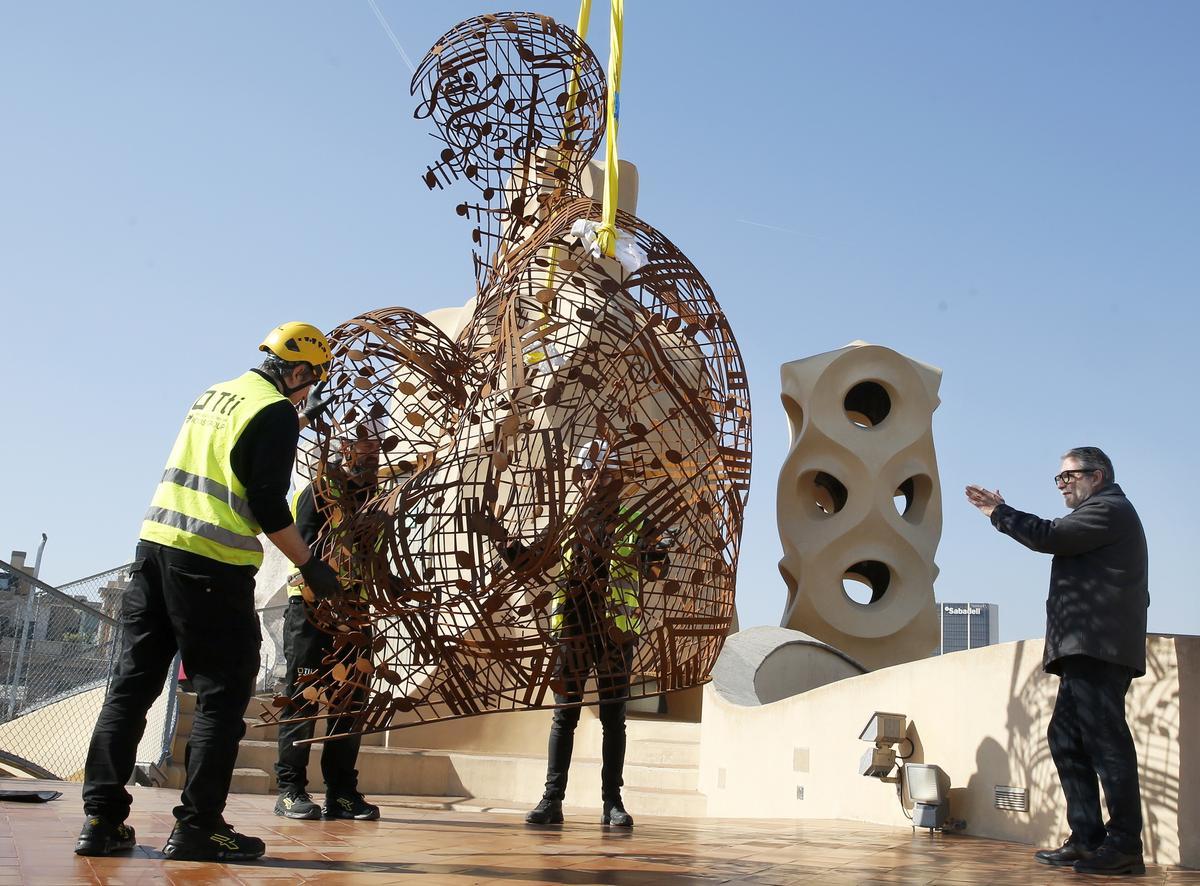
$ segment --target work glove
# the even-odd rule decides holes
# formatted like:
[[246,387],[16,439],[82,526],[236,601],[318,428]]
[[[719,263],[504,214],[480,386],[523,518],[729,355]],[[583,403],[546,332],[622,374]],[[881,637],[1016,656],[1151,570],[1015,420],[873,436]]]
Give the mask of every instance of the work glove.
[[342,589],[337,577],[337,573],[324,561],[318,557],[313,556],[298,568],[303,578],[317,600],[325,599],[339,595]]
[[313,386],[306,398],[302,413],[311,425],[324,414],[337,395],[332,393],[326,396],[325,391],[328,382],[327,378]]

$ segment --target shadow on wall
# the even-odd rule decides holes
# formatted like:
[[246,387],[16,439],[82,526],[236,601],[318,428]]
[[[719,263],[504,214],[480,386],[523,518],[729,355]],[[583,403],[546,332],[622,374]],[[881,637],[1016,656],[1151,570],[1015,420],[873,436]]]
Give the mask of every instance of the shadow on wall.
[[1200,867],[1200,797],[1194,788],[1200,781],[1200,762],[1196,756],[1200,751],[1200,702],[1197,697],[1200,687],[1193,683],[1200,670],[1200,649],[1196,644],[1174,643],[1176,662],[1180,674],[1179,696],[1175,708],[1178,726],[1175,747],[1186,750],[1179,761],[1180,784],[1192,786],[1189,790],[1183,791],[1178,803],[1177,832],[1182,863],[1190,867]]
[[[908,753],[898,761],[901,765],[925,763],[925,749],[915,722],[910,720],[906,728],[905,739],[909,744]],[[915,804],[908,791],[907,777],[902,782],[902,789],[899,799],[905,815],[911,820]],[[904,749],[903,741],[899,746],[899,751]]]
[[969,778],[965,788],[952,788],[950,792],[950,816],[965,820],[969,831],[971,823],[980,813],[979,804],[990,802],[995,785],[1012,785],[1013,781],[1008,752],[993,737],[985,737],[978,746],[975,758],[975,770]]
[[[1142,838],[1147,856],[1160,856],[1176,847],[1182,864],[1195,867],[1200,861],[1200,838],[1186,829],[1195,830],[1197,801],[1189,796],[1181,809],[1180,780],[1195,764],[1185,760],[1181,770],[1180,751],[1197,739],[1195,722],[1189,723],[1185,734],[1182,730],[1179,673],[1193,674],[1197,663],[1181,668],[1174,654],[1180,645],[1173,643],[1149,645],[1146,676],[1134,681],[1126,700],[1126,714],[1137,748],[1144,821]],[[1008,740],[1007,765],[1015,784],[1028,787],[1030,836],[1037,845],[1055,845],[1067,836],[1064,800],[1046,736],[1057,693],[1059,678],[1037,669],[1019,686],[1025,644],[1020,642],[1021,652],[1014,660],[1007,725]],[[981,745],[977,757],[977,774],[1002,771],[987,738]],[[1189,699],[1189,718],[1196,721],[1195,701]],[[991,793],[987,786],[980,784],[984,796]]]

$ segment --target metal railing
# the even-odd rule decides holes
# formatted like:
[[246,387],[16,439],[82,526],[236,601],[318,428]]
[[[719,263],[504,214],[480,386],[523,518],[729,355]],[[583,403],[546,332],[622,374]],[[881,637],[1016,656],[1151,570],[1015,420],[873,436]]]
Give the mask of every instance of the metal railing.
[[[121,650],[122,632],[119,617],[129,577],[128,564],[56,588],[0,559],[0,748],[14,767],[50,773],[63,780],[82,780],[88,743]],[[142,764],[162,765],[168,754],[177,716],[176,686],[177,666],[172,666],[162,693],[151,708],[136,759]]]

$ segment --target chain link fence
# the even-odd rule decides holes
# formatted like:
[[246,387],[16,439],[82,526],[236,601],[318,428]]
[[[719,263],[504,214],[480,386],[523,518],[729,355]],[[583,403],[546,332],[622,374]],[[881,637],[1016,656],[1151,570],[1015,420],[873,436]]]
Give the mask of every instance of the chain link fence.
[[[4,560],[0,562],[0,762],[39,776],[81,781],[88,744],[121,648],[122,634],[119,619],[123,596],[129,581],[128,564],[54,588]],[[172,666],[162,693],[151,708],[136,758],[141,765],[161,765],[168,753],[177,715],[176,691],[177,666]]]

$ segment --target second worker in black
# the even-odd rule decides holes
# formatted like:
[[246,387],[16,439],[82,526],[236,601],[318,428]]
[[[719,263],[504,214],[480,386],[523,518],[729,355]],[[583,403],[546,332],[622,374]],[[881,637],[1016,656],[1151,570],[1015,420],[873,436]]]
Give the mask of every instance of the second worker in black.
[[[621,793],[626,745],[625,716],[635,650],[644,628],[641,595],[643,580],[656,578],[667,565],[664,546],[653,542],[659,535],[648,515],[623,499],[625,483],[620,456],[602,440],[593,440],[576,455],[576,479],[585,484],[594,480],[589,496],[576,517],[576,531],[563,542],[560,552],[561,567],[551,605],[551,629],[557,645],[553,677],[556,704],[548,744],[547,774],[543,798],[524,820],[531,824],[555,824],[563,822],[562,807],[586,682],[594,674],[602,729],[602,825],[631,828],[634,820],[624,807]],[[509,546],[509,557],[522,555],[518,547]]]
[[[278,793],[274,814],[294,819],[313,820],[324,818],[375,820],[380,816],[379,807],[368,802],[358,790],[357,760],[361,743],[359,734],[322,742],[321,769],[326,788],[323,806],[319,808],[306,790],[310,745],[295,743],[314,737],[315,720],[280,723],[276,769]],[[372,497],[378,484],[380,449],[379,439],[371,437],[340,441],[341,460],[317,482],[303,487],[292,502],[296,525],[306,543],[313,547],[347,506],[357,511]],[[298,573],[288,583],[289,602],[284,621],[285,695],[295,699],[307,677],[329,666],[334,637],[311,622]],[[333,716],[329,723],[328,734],[349,732],[350,721]],[[314,713],[311,705],[290,708],[289,718]]]

